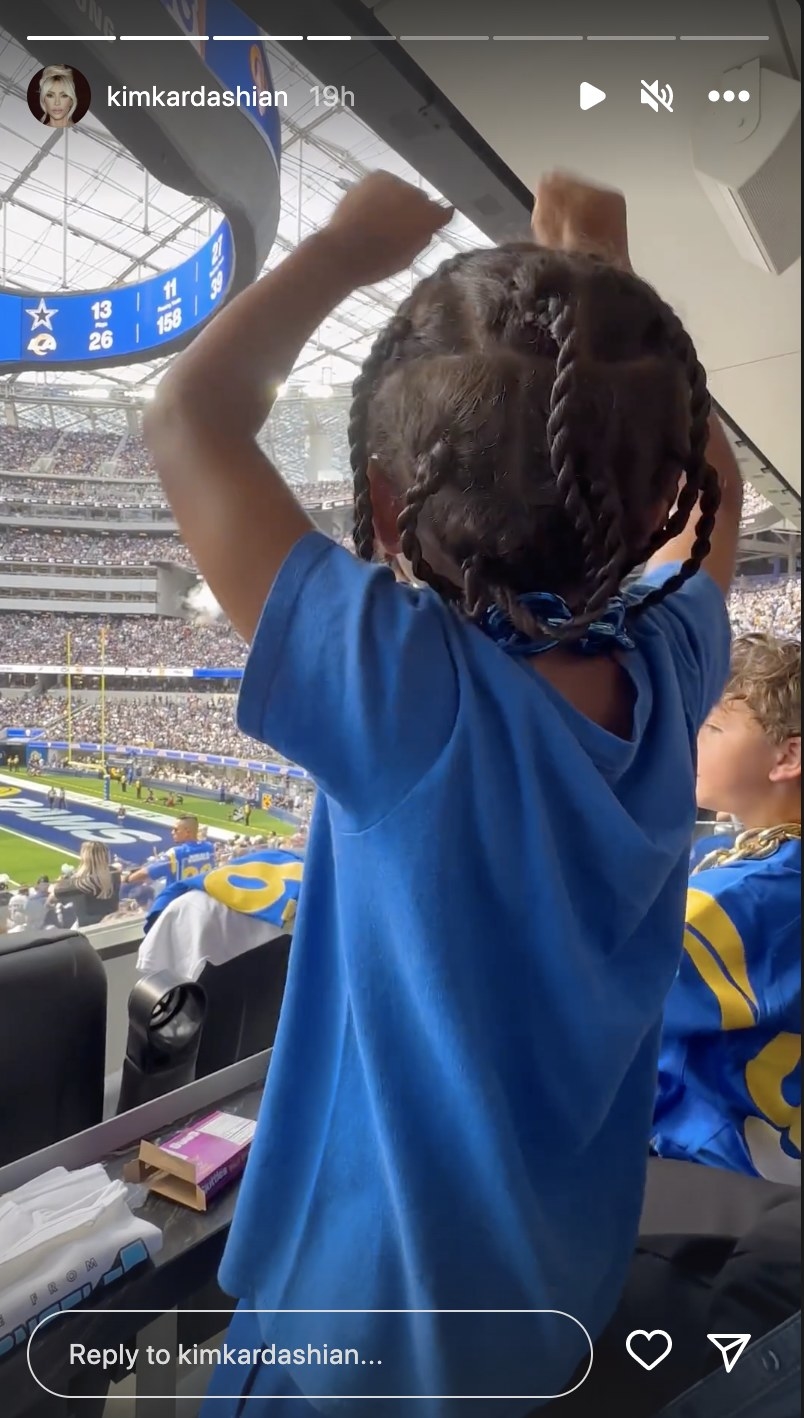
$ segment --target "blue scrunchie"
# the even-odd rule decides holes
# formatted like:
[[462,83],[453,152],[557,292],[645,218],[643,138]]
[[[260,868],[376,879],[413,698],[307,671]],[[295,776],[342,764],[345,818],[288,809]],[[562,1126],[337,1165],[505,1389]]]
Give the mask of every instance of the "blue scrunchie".
[[[597,620],[587,627],[579,638],[568,643],[571,648],[584,655],[593,655],[607,652],[614,649],[635,650],[635,643],[626,627],[626,601],[619,595],[610,600],[606,609]],[[505,653],[518,657],[530,657],[546,652],[564,643],[560,637],[532,639],[516,628],[502,610],[495,606],[484,612],[478,623],[483,632],[496,642]],[[573,619],[573,614],[566,602],[559,596],[545,592],[530,592],[517,597],[518,604],[526,608],[547,627],[557,627]]]

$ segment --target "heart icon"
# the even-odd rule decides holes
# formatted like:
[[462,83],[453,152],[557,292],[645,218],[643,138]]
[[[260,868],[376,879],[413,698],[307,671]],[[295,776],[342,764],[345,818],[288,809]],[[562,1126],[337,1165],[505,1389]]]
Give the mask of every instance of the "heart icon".
[[[651,1371],[664,1361],[669,1355],[672,1349],[672,1338],[666,1331],[660,1330],[647,1331],[641,1330],[635,1330],[628,1335],[626,1342],[627,1351],[632,1358],[646,1370]],[[642,1350],[654,1354],[652,1358],[643,1357],[637,1352],[635,1346],[638,1341]],[[656,1353],[657,1345],[660,1351]]]

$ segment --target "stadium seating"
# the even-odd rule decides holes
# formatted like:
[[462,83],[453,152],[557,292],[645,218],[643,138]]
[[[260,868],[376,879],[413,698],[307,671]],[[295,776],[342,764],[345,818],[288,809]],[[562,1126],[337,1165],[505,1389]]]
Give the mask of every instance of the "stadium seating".
[[200,1078],[273,1046],[285,985],[291,941],[289,934],[273,939],[221,965],[206,965],[198,981],[206,995],[207,1011],[198,1055],[195,1077]]
[[49,933],[21,932],[0,937],[0,987],[5,1025],[0,1034],[0,1166],[36,1151],[101,1122],[103,1109],[107,993],[106,971],[86,936],[70,932]]
[[[21,430],[0,426],[0,472],[13,475],[0,478],[0,497],[71,504],[85,499],[99,505],[164,503],[164,497],[148,453],[141,439],[123,433],[93,434],[74,431]],[[319,506],[325,501],[351,495],[347,433],[349,404],[342,399],[318,400],[297,397],[279,401],[261,436],[262,445],[307,506]],[[324,434],[328,455],[326,468],[315,467],[311,435]],[[328,482],[321,477],[328,472],[335,474]]]
[[[545,1418],[596,1418],[603,1409],[600,1396],[605,1394],[607,1410],[633,1418],[651,1418],[680,1392],[692,1388],[708,1373],[723,1375],[719,1352],[707,1339],[708,1332],[749,1332],[773,1351],[772,1331],[793,1321],[800,1307],[801,1259],[801,1215],[798,1189],[691,1163],[653,1159],[649,1162],[644,1206],[636,1253],[620,1304],[610,1324],[595,1344],[593,1381],[544,1409]],[[713,1401],[724,1389],[712,1378],[713,1405],[692,1406],[689,1392],[670,1409],[666,1418],[750,1418],[795,1418],[799,1407],[749,1407],[750,1387],[739,1387],[739,1406],[735,1406],[735,1385],[725,1392],[730,1401],[719,1407]],[[666,1360],[648,1374],[636,1366],[626,1349],[626,1338],[634,1331],[667,1330],[674,1344]],[[754,1392],[768,1390],[767,1373]]]
[[[746,1348],[740,1359],[740,1399],[739,1418],[799,1418],[801,1397],[801,1311]],[[733,1405],[735,1385],[732,1377],[725,1368],[714,1373],[662,1410],[658,1418],[713,1418],[713,1415],[734,1413]]]
[[[110,616],[0,611],[0,636],[4,661],[18,663],[51,663],[63,653],[66,633],[71,633],[75,663],[97,663],[100,629],[108,628],[107,664],[144,668],[158,664],[176,667],[241,667],[245,660],[246,645],[227,623],[192,627],[182,620],[159,619],[148,616]],[[799,579],[776,579],[753,584],[745,579],[736,585],[730,605],[735,634],[764,630],[801,638],[801,584]]]

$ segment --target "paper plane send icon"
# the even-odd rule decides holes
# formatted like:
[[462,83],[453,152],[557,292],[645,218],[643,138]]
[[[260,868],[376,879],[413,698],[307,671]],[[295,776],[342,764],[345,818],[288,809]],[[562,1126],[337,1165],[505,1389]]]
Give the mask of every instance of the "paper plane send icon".
[[599,88],[587,82],[583,82],[580,86],[580,106],[581,110],[587,110],[604,101],[607,96],[605,92]]
[[730,1374],[753,1336],[749,1334],[708,1334],[707,1338],[720,1350],[726,1372]]

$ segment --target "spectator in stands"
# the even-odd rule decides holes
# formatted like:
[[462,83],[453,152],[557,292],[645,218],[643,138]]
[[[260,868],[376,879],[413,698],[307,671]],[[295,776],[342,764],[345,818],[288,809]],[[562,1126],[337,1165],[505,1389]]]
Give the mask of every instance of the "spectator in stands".
[[27,476],[19,479],[0,477],[0,502],[11,506],[20,504],[33,509],[41,506],[44,512],[59,506],[78,508],[127,507],[165,508],[164,498],[155,486],[146,484],[133,485],[98,482],[62,476],[35,477]]
[[[193,752],[217,752],[244,759],[254,758],[254,741],[238,731],[235,719],[236,696],[191,692],[161,697],[150,695],[133,699],[107,691],[105,698],[105,739],[123,746],[138,745]],[[67,700],[64,692],[37,693],[28,696],[5,699],[0,695],[0,711],[8,710],[16,724],[40,728],[58,738],[67,737]],[[101,735],[101,713],[99,701],[74,690],[71,701],[73,727],[85,741],[99,742]],[[260,750],[260,757],[275,757]]]
[[20,886],[9,897],[7,905],[9,931],[40,931],[45,928],[47,913],[47,878],[40,878],[35,887]]
[[75,924],[80,927],[93,926],[117,911],[119,905],[121,882],[121,873],[112,866],[108,849],[104,844],[96,842],[84,842],[81,847],[78,867],[70,876],[63,875],[51,888],[51,899],[55,907],[63,912],[74,912]]
[[156,663],[180,667],[237,667],[243,662],[244,648],[230,625],[213,623],[196,629],[184,621],[144,615],[103,617],[94,615],[66,615],[55,613],[0,613],[0,634],[5,654],[21,663],[52,663],[53,651],[58,650],[63,660],[66,634],[71,633],[73,658],[76,663],[98,663],[100,630],[107,629],[106,663],[124,668],[152,666]]
[[18,887],[16,891],[11,894],[8,904],[8,934],[17,933],[28,930],[28,909],[29,887]]
[[43,930],[48,923],[48,896],[50,888],[49,877],[42,876],[37,879],[36,886],[29,890],[27,902],[27,925],[30,930]]
[[0,430],[0,467],[7,469],[23,469],[32,465],[41,457],[51,451],[59,436],[58,432],[50,428],[44,429],[21,429],[2,426]]
[[[108,630],[106,664],[129,668],[152,668],[157,664],[175,667],[241,667],[246,650],[236,631],[224,621],[194,627],[183,620],[145,615],[108,616],[63,614],[55,612],[0,612],[0,641],[4,648],[4,660],[15,663],[51,663],[56,650],[63,661],[66,634],[71,633],[74,662],[97,663],[100,630]],[[742,580],[734,589],[729,606],[735,633],[742,634],[763,630],[797,639],[801,634],[801,579],[774,579],[763,581]]]
[[4,875],[0,875],[0,934],[6,933],[8,925],[8,908],[13,894],[10,888],[8,878]]
[[801,638],[801,579],[757,579],[745,578],[735,585],[730,601],[730,616],[734,633],[739,636],[757,632],[765,632],[786,638]]
[[53,565],[84,566],[88,568],[107,567],[146,567],[157,561],[167,561],[186,566],[192,565],[190,553],[175,536],[122,535],[65,531],[58,529],[39,531],[9,527],[4,529],[1,561],[3,565],[46,563]]
[[157,882],[168,885],[199,875],[203,875],[215,865],[215,854],[213,845],[205,840],[199,841],[199,821],[193,814],[183,814],[173,826],[172,831],[174,846],[145,866],[127,874],[125,878],[126,885],[137,885],[146,881]]
[[[678,964],[695,796],[695,734],[721,693],[728,673],[729,630],[724,597],[734,572],[743,492],[738,467],[711,409],[703,371],[677,316],[629,271],[623,199],[559,177],[543,183],[535,210],[536,246],[474,252],[450,261],[417,286],[377,341],[357,381],[350,425],[358,556],[394,555],[427,591],[397,585],[385,567],[362,564],[320,535],[256,446],[267,390],[346,293],[403,271],[450,217],[422,191],[377,172],[346,194],[329,226],[237,299],[170,368],[149,413],[150,443],[172,507],[213,593],[251,648],[238,708],[241,726],[308,770],[321,786],[285,1002],[261,1114],[220,1275],[226,1291],[243,1299],[228,1336],[234,1346],[261,1343],[255,1308],[358,1308],[330,1336],[370,1351],[387,1331],[371,1311],[448,1306],[543,1309],[556,1298],[597,1337],[624,1282],[641,1211],[662,1008]],[[401,1319],[383,1356],[383,1393],[499,1393],[499,1363],[476,1323],[436,1330]],[[532,1316],[506,1325],[506,1391],[560,1393],[588,1352],[582,1338]],[[321,1377],[262,1366],[247,1371],[248,1397],[304,1399]],[[623,578],[644,560],[653,551],[646,580],[628,609],[620,597]],[[218,1403],[233,1393],[230,1366],[222,1366],[210,1392]],[[511,1399],[485,1399],[484,1418],[511,1412]],[[351,1413],[330,1370],[327,1402]]]
[[800,1021],[801,1009],[801,645],[753,635],[735,643],[731,677],[722,701],[713,711],[700,736],[698,792],[700,805],[737,816],[744,831],[699,861],[690,882],[684,957],[667,1003],[653,1146],[660,1155],[686,1159],[797,1185],[800,1181],[801,1139]]

